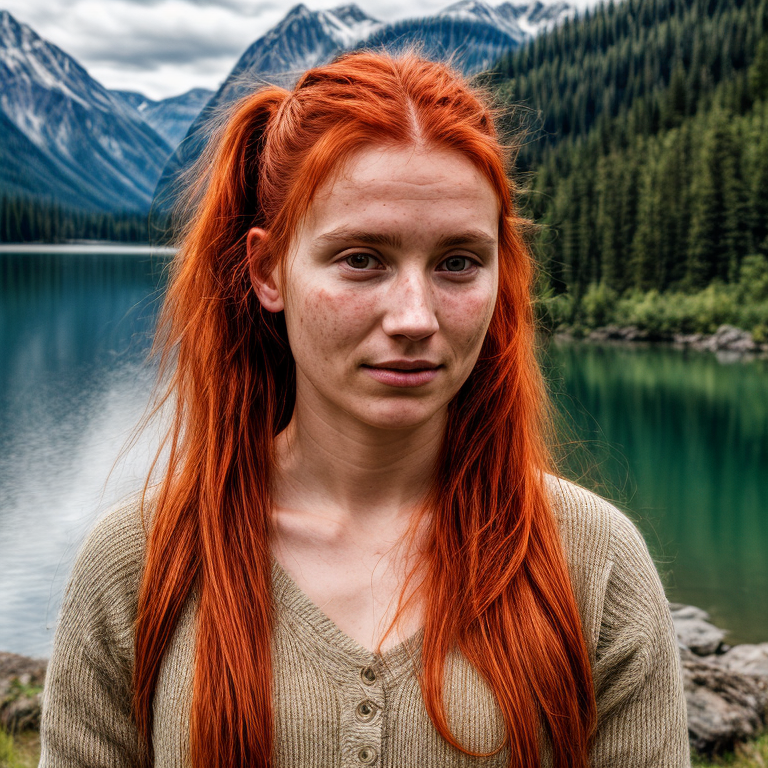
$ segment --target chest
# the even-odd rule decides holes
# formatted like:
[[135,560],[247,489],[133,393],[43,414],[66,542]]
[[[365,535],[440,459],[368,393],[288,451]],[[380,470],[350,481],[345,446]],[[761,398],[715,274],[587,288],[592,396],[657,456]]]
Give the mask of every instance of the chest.
[[[376,547],[375,542],[356,542],[354,546],[338,547],[324,551],[308,548],[301,550],[297,557],[295,550],[289,553],[278,551],[274,554],[281,568],[303,595],[316,606],[346,635],[354,639],[361,647],[385,652],[414,634],[423,623],[421,604],[411,590],[406,591],[407,609],[400,612],[397,624],[390,629],[396,614],[408,571],[408,563],[400,553],[385,546]],[[407,586],[414,586],[418,581],[414,577]]]
[[[450,746],[440,737],[428,716],[414,672],[420,661],[420,632],[379,655],[371,653],[342,631],[293,584],[278,577],[276,585],[276,623],[273,638],[273,699],[275,718],[274,748],[275,768],[353,768],[414,768],[429,765],[500,768],[507,765],[507,749],[485,758],[470,757]],[[185,768],[189,766],[189,726],[193,685],[195,605],[191,602],[182,616],[162,667],[155,698],[154,715],[155,767],[160,768]],[[502,744],[504,736],[503,720],[491,692],[473,668],[458,654],[450,655],[446,665],[444,696],[450,729],[460,742],[474,752],[491,752]]]

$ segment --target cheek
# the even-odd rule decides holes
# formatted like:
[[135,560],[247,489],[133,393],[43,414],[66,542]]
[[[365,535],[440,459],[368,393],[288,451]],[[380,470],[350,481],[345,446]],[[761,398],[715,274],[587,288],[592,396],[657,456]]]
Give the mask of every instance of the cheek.
[[474,291],[450,297],[443,303],[443,325],[447,334],[451,337],[455,345],[467,353],[479,352],[492,316],[495,303],[495,293],[490,293],[486,291]]
[[315,356],[320,352],[339,348],[358,339],[366,324],[366,318],[371,318],[371,305],[363,297],[350,295],[346,293],[335,293],[326,289],[315,287],[295,296],[293,301],[289,301],[286,310],[286,321],[290,343],[295,357]]

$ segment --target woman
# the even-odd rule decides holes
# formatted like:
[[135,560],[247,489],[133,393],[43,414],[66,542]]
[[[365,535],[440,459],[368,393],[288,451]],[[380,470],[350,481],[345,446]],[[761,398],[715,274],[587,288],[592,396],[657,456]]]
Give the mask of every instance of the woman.
[[545,443],[545,398],[534,354],[530,257],[523,241],[491,113],[481,97],[441,64],[360,52],[305,73],[291,93],[271,86],[239,102],[205,168],[198,204],[176,260],[159,327],[165,369],[173,371],[166,396],[175,411],[167,471],[142,506],[140,499],[115,509],[94,529],[78,560],[63,608],[45,694],[42,766],[277,766],[687,766],[686,714],[675,638],[660,582],[639,533],[614,506],[552,475]]

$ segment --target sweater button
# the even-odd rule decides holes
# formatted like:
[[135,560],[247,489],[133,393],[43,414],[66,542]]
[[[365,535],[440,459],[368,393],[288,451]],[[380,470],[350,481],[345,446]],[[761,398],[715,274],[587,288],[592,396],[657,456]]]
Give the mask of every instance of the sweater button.
[[359,703],[356,709],[356,714],[359,720],[366,722],[370,721],[376,715],[376,705],[372,702],[368,700],[364,700]]
[[376,759],[377,755],[376,751],[371,747],[364,747],[358,751],[358,757],[361,762],[365,764],[373,763]]
[[366,667],[361,670],[361,677],[363,682],[367,685],[371,685],[375,683],[377,678],[374,670],[370,667]]

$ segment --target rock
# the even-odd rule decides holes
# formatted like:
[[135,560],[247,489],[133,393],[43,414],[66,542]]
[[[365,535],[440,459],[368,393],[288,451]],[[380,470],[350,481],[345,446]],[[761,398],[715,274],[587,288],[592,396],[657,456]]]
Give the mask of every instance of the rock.
[[708,620],[710,617],[708,613],[702,609],[697,607],[678,603],[670,602],[669,607],[671,613],[674,621],[681,619],[695,619]]
[[12,653],[0,651],[0,725],[12,732],[25,729],[38,729],[40,724],[42,690],[47,664],[46,660],[32,659]]
[[755,738],[763,732],[765,725],[765,712],[768,705],[768,692],[751,677],[724,668],[716,662],[704,659],[683,660],[682,664],[688,715],[689,736],[692,747],[702,754],[712,755],[732,750],[737,742]]
[[701,343],[701,348],[716,352],[729,351],[743,354],[758,351],[758,346],[755,342],[750,332],[735,327],[730,325],[721,325],[715,333],[705,341]]
[[703,343],[706,342],[709,337],[704,334],[675,334],[672,341],[677,345],[688,346],[692,346],[699,349]]
[[718,663],[726,669],[740,674],[753,676],[760,683],[768,687],[768,642],[760,644],[743,644],[735,646],[722,655],[718,657]]
[[647,331],[642,330],[634,326],[623,326],[610,325],[592,330],[587,337],[589,341],[603,342],[604,341],[647,341],[650,337]]
[[709,615],[704,611],[698,608],[676,604],[670,604],[670,609],[679,645],[699,656],[705,656],[717,653],[723,650],[723,640],[727,633],[709,622]]

